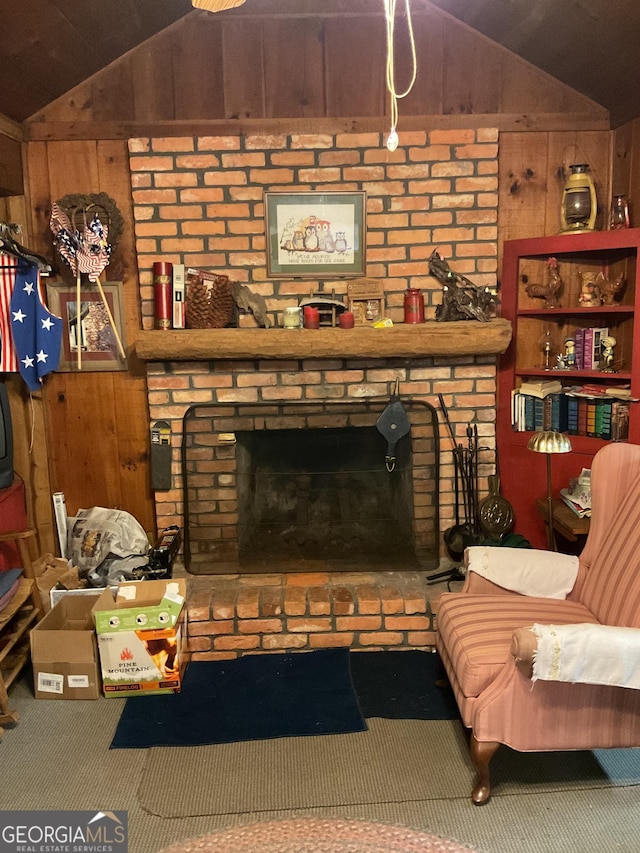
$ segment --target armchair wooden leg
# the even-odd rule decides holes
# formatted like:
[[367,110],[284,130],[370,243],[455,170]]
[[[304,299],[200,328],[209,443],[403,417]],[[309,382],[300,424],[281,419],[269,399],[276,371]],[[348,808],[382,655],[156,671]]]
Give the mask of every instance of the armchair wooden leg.
[[472,761],[476,770],[476,777],[472,792],[472,800],[475,805],[481,805],[486,803],[490,799],[491,790],[489,764],[500,744],[497,742],[478,742],[472,733],[470,743],[470,752]]

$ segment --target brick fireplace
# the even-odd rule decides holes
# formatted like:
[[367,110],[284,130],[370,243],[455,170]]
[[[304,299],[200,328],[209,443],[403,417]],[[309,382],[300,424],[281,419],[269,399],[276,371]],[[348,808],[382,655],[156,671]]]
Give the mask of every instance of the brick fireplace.
[[[496,354],[505,350],[511,335],[506,321],[447,323],[432,322],[443,292],[428,272],[427,259],[435,247],[453,268],[480,284],[495,285],[497,261],[497,130],[487,129],[405,133],[396,153],[384,149],[381,134],[320,134],[131,139],[129,145],[143,321],[136,352],[147,364],[150,421],[169,421],[173,456],[171,489],[156,492],[157,527],[185,523],[184,483],[181,456],[185,413],[192,407],[211,406],[229,422],[231,434],[251,408],[270,407],[281,417],[285,407],[369,403],[384,408],[396,386],[404,403],[437,405],[442,393],[458,440],[464,443],[467,423],[477,425],[480,442],[480,492],[495,461]],[[337,575],[325,567],[310,575],[293,571],[284,581],[275,560],[259,594],[250,593],[230,547],[229,574],[217,575],[218,604],[196,583],[190,619],[196,624],[193,651],[204,657],[319,645],[429,645],[429,625],[423,571],[398,571],[395,585],[387,572],[372,592],[371,573]],[[290,331],[282,329],[282,308],[317,290],[346,294],[346,281],[272,280],[266,275],[263,190],[365,190],[367,213],[366,276],[383,280],[387,315],[395,324],[392,329],[330,329]],[[265,297],[273,328],[259,329],[251,315],[241,313],[237,329],[154,332],[151,269],[156,259],[223,272]],[[454,521],[454,485],[450,438],[438,415],[439,471],[427,494],[414,489],[413,530],[438,511],[433,536],[435,561],[443,554],[442,533]],[[197,448],[208,490],[207,513],[235,520],[238,511],[237,470],[212,470],[211,447]],[[402,326],[402,294],[408,286],[421,288],[425,296],[427,322],[421,327]],[[219,539],[232,542],[235,534],[219,530]],[[336,624],[341,618],[366,620]],[[210,541],[199,554],[205,561]]]
[[[408,403],[422,401],[438,407],[438,394],[442,394],[459,441],[464,443],[467,424],[476,424],[480,440],[480,490],[486,490],[486,480],[494,465],[496,358],[491,354],[462,356],[416,356],[409,358],[281,359],[232,361],[223,359],[194,361],[148,361],[147,370],[151,421],[166,420],[172,424],[173,466],[172,489],[155,492],[159,528],[174,523],[184,527],[183,479],[181,461],[183,418],[191,406],[218,406],[224,432],[232,432],[239,407],[249,409],[272,405],[271,416],[278,419],[284,403],[317,406],[320,399],[355,404],[359,401],[375,402],[379,411],[387,403],[397,380],[400,399]],[[211,458],[202,458],[201,468],[208,493],[207,513],[235,517],[238,509],[234,470],[213,472]],[[440,412],[438,416],[439,460],[439,543],[443,532],[454,520],[454,488],[451,443]],[[167,333],[151,332],[140,337],[153,349],[157,337]],[[210,457],[211,447],[193,451],[205,457]],[[481,324],[474,324],[478,338],[486,332]],[[292,333],[264,330],[262,334],[287,335]],[[230,570],[237,570],[235,555],[231,554]],[[328,330],[343,336],[352,333],[341,330]],[[303,329],[302,335],[324,334]],[[217,336],[212,332],[213,348]]]
[[[387,401],[354,399],[238,405],[196,405],[189,408],[184,418],[181,471],[184,501],[184,562],[191,573],[267,572],[434,570],[439,564],[439,434],[437,412],[427,401],[400,401],[394,397]],[[399,440],[389,447],[397,428]]]

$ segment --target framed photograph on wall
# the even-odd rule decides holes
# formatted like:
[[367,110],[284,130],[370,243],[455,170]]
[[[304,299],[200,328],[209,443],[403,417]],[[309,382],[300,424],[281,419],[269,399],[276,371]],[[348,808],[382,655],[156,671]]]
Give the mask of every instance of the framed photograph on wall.
[[[48,310],[62,318],[64,325],[61,356],[58,371],[69,372],[78,370],[78,341],[81,347],[81,370],[92,371],[114,371],[127,369],[127,361],[121,357],[114,332],[101,294],[97,286],[83,279],[79,312],[75,284],[59,283],[47,283]],[[124,347],[126,348],[122,282],[109,282],[102,285],[103,292]]]
[[364,275],[366,258],[366,192],[312,192],[265,192],[264,199],[267,263],[267,273],[269,277],[319,278]]

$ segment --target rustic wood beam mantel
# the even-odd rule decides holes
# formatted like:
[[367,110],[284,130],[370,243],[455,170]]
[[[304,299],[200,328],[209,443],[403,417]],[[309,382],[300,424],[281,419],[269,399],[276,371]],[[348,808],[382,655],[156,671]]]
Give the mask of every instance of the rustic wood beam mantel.
[[412,358],[424,356],[453,356],[498,354],[506,352],[512,333],[511,323],[507,319],[499,318],[485,323],[474,321],[444,322],[429,321],[416,326],[401,324],[385,328],[357,327],[351,331],[338,328],[304,329],[227,329],[148,331],[139,331],[135,344],[136,355],[143,361],[185,361],[237,359],[384,358]]

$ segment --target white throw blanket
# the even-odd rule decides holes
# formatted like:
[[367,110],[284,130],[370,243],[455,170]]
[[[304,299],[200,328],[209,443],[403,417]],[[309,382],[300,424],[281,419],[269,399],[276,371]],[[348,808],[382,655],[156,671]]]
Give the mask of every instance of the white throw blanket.
[[534,655],[532,680],[545,680],[627,687],[640,690],[640,629],[595,624],[545,625],[534,624],[531,629],[537,638],[538,646]]
[[530,596],[564,599],[574,586],[578,571],[579,557],[541,550],[492,546],[473,546],[466,549],[465,558],[467,569],[506,589]]

